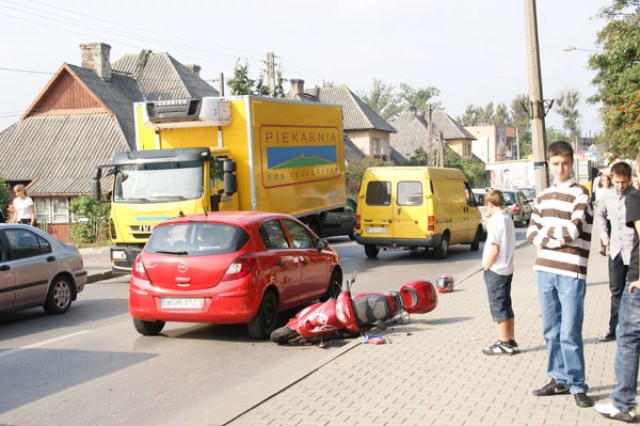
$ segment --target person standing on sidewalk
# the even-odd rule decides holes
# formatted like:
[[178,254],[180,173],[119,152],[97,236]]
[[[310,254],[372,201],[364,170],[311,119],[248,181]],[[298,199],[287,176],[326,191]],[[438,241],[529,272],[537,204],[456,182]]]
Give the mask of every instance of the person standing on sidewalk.
[[610,317],[607,330],[597,339],[602,342],[610,341],[616,339],[616,331],[620,302],[626,281],[632,246],[635,233],[634,229],[626,226],[626,216],[625,201],[629,193],[637,191],[631,184],[632,171],[630,166],[624,162],[617,162],[611,168],[611,176],[615,191],[608,191],[603,194],[595,216],[599,226],[601,243],[609,252],[608,266],[609,272],[609,285],[611,297],[610,308]]
[[[604,404],[596,404],[595,410],[606,417],[627,422],[635,422],[636,410],[637,382],[640,358],[640,251],[639,244],[640,224],[640,191],[634,191],[626,195],[626,216],[627,226],[634,227],[634,237],[627,277],[627,282],[622,294],[620,303],[619,320],[617,330],[617,341],[615,363],[615,371],[617,382],[613,392],[610,396],[611,402]],[[640,154],[636,159],[636,172],[640,174]]]
[[593,218],[589,192],[572,177],[574,151],[570,143],[557,141],[549,145],[547,152],[547,162],[555,183],[538,195],[527,233],[527,239],[539,249],[534,268],[538,275],[538,293],[541,306],[544,338],[548,349],[547,373],[550,378],[549,383],[533,391],[534,396],[547,396],[572,393],[578,407],[591,407],[594,403],[587,394],[588,388],[586,382],[582,330],[587,269]]
[[514,336],[514,315],[512,307],[511,288],[514,268],[513,263],[513,256],[515,249],[515,233],[513,220],[505,210],[504,194],[498,190],[491,190],[485,197],[485,204],[488,210],[487,237],[484,246],[482,260],[483,274],[488,296],[491,315],[498,326],[499,341],[481,350],[486,355],[512,355],[520,352]]

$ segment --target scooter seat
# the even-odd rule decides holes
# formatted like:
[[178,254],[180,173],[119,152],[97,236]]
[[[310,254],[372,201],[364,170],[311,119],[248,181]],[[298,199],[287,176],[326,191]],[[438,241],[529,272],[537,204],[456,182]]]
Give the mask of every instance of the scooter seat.
[[356,298],[353,302],[353,306],[356,314],[357,320],[359,324],[372,324],[378,321],[383,321],[389,319],[391,315],[391,308],[388,299],[381,295],[366,295],[360,298]]

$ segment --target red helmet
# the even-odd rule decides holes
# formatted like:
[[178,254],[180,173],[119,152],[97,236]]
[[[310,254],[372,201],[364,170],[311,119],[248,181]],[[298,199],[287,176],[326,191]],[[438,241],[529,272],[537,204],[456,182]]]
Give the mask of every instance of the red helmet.
[[441,293],[445,293],[452,292],[454,288],[454,280],[452,276],[448,274],[443,274],[438,277],[436,284],[437,291]]

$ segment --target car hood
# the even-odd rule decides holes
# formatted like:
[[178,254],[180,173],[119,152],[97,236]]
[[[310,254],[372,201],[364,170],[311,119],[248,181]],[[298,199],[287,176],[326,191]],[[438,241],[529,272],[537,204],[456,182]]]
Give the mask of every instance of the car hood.
[[167,254],[155,254],[143,252],[141,256],[142,261],[152,286],[167,289],[191,290],[215,287],[224,275],[228,267],[238,255],[238,253],[231,253],[216,255],[186,256]]

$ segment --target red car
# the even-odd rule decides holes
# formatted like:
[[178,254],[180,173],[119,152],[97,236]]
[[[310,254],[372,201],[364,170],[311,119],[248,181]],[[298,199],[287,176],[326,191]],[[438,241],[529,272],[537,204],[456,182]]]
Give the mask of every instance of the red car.
[[324,239],[320,239],[296,218],[284,214],[253,212],[216,212],[172,219],[157,226],[134,264],[130,280],[129,310],[137,331],[144,335],[158,335],[167,321],[201,322],[223,324],[245,323],[252,338],[267,339],[276,326],[278,313],[314,300],[335,297],[340,293],[342,274],[338,255]]

